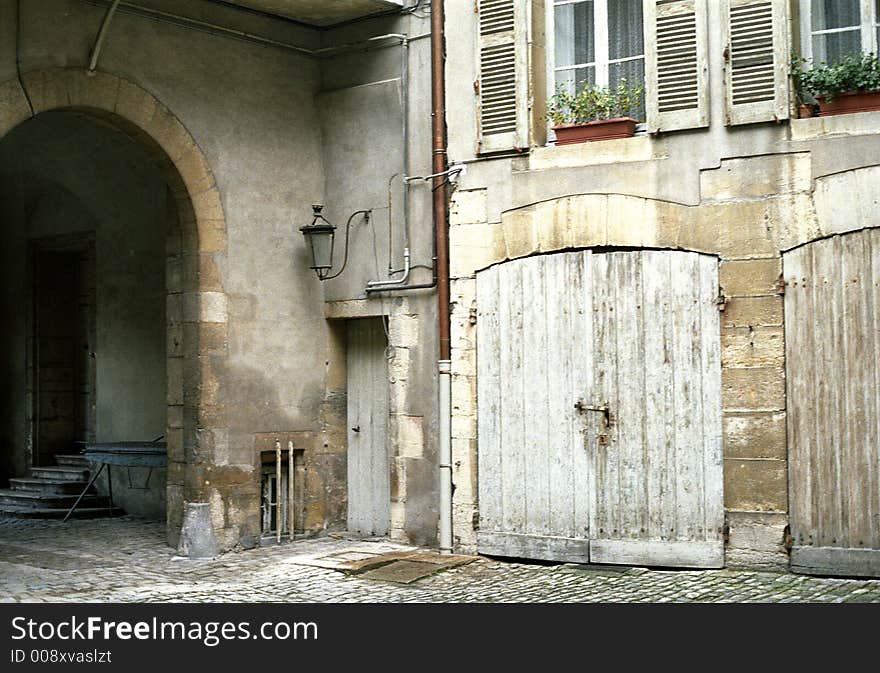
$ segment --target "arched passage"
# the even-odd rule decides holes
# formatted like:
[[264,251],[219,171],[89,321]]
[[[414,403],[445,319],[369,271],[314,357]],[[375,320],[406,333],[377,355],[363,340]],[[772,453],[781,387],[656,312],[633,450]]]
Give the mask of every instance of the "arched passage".
[[[225,411],[216,398],[216,375],[226,358],[227,312],[222,277],[226,256],[226,223],[213,176],[197,143],[171,112],[150,93],[130,81],[108,74],[69,69],[54,69],[24,74],[34,118],[17,79],[0,85],[0,142],[13,148],[7,163],[6,207],[17,211],[14,217],[5,216],[6,227],[15,227],[16,246],[3,245],[9,255],[33,256],[37,238],[74,251],[93,250],[96,271],[116,266],[129,279],[128,291],[138,293],[138,277],[145,297],[157,283],[162,295],[138,313],[124,296],[104,306],[106,320],[113,315],[130,328],[133,315],[139,315],[146,350],[116,350],[117,385],[134,391],[138,385],[139,370],[127,360],[145,359],[140,370],[145,396],[129,395],[127,403],[152,407],[141,414],[142,426],[130,419],[115,428],[113,417],[126,415],[108,401],[104,419],[97,418],[96,436],[119,442],[127,432],[146,433],[146,427],[160,423],[168,445],[167,516],[170,543],[175,545],[185,501],[218,501],[216,488],[206,474],[213,469],[213,442],[205,439],[223,434]],[[34,450],[32,378],[8,355],[2,367],[18,374],[2,395],[16,401],[16,411],[2,417],[4,438],[2,468],[4,480],[42,459]],[[6,340],[19,344],[35,338],[29,316],[17,329],[6,330]],[[14,280],[33,297],[33,268],[24,268]],[[106,299],[127,291],[123,282],[95,291]],[[215,511],[215,525],[219,528],[236,525]],[[54,134],[60,141],[53,150],[44,140]],[[122,344],[131,340],[116,328],[116,341]],[[96,414],[101,414],[101,393],[96,392]],[[131,254],[128,267],[118,255]],[[101,385],[100,366],[94,376]],[[33,352],[24,361],[34,364]]]

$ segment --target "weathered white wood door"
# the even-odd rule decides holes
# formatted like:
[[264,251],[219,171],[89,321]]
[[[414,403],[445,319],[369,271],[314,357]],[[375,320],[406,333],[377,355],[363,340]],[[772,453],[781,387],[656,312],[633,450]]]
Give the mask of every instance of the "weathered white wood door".
[[784,254],[786,351],[787,373],[790,519],[792,537],[791,565],[794,572],[880,577],[880,229],[871,229],[815,241]]
[[347,384],[348,457],[347,466],[348,488],[348,508],[347,525],[349,530],[369,535],[387,535],[390,527],[390,470],[387,446],[388,401],[387,359],[385,354],[387,342],[380,319],[360,319],[347,322]]
[[723,566],[723,506],[721,448],[720,371],[717,259],[680,251],[593,253],[586,251],[534,257],[506,263],[478,273],[479,549],[482,553],[566,561],[697,567]]

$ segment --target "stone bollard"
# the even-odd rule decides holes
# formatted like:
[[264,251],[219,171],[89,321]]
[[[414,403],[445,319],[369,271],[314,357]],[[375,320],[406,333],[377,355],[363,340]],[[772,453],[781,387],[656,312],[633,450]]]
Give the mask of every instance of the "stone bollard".
[[214,559],[218,554],[218,546],[214,534],[209,503],[187,503],[178,548],[178,554],[183,557],[194,559]]

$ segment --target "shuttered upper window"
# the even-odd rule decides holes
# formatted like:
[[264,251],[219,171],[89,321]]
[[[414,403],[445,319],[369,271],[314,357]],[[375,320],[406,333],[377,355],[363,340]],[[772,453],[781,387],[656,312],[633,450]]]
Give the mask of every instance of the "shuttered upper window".
[[478,153],[490,153],[528,147],[528,53],[527,44],[528,4],[520,0],[477,0],[479,60],[476,88],[478,99],[479,139]]
[[654,132],[705,127],[709,120],[709,86],[707,20],[707,0],[645,0],[645,29],[647,44],[647,65],[646,86],[648,130]]
[[726,124],[733,125],[782,120],[789,118],[788,75],[791,52],[788,33],[788,0],[722,0],[722,15],[725,22],[724,72],[726,95]]
[[[624,79],[631,87],[643,87],[645,75],[645,57],[642,0],[555,0],[553,4],[552,24],[553,28],[553,77],[551,84],[556,88],[565,87],[571,90],[581,90],[586,84],[604,87],[617,87]],[[644,104],[630,112],[638,118],[644,120]]]
[[880,0],[801,0],[801,24],[803,56],[817,63],[833,64],[839,62],[843,57],[864,52],[877,53],[880,36]]

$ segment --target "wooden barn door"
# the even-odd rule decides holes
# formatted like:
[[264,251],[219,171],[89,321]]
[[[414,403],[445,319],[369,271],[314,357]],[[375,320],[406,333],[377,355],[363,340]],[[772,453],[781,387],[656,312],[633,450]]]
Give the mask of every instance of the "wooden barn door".
[[600,253],[586,251],[528,258],[500,265],[478,274],[478,349],[480,548],[482,553],[566,561],[696,567],[723,566],[723,511],[721,449],[720,371],[717,260],[693,253],[664,251]]
[[880,230],[872,229],[813,242],[784,255],[790,511],[792,537],[791,564],[794,571],[812,574],[880,576]]
[[381,319],[354,319],[347,323],[348,438],[347,465],[348,489],[348,530],[368,535],[387,535],[390,527],[390,469],[387,445],[388,403],[388,387],[386,349],[387,344]]

